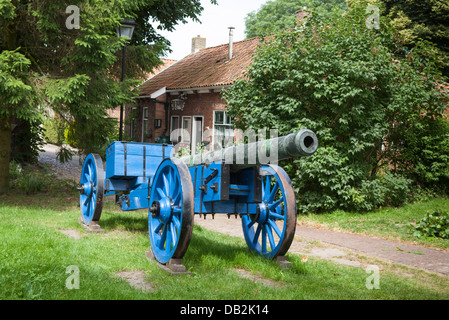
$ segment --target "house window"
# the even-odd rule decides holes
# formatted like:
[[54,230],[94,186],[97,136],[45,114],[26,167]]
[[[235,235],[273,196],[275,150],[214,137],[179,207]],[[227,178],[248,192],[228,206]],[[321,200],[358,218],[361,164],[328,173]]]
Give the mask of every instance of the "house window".
[[188,117],[183,116],[182,119],[182,133],[181,137],[182,137],[181,141],[187,145],[191,146],[190,145],[191,137],[191,118],[190,116]]
[[179,116],[171,116],[170,134],[170,138],[171,142],[176,143],[178,142],[179,138]]
[[142,131],[142,142],[144,142],[147,135],[148,129],[148,107],[144,107],[143,110],[143,114]]
[[214,147],[219,149],[227,146],[233,143],[234,139],[234,130],[231,117],[227,115],[227,111],[215,110],[214,113]]

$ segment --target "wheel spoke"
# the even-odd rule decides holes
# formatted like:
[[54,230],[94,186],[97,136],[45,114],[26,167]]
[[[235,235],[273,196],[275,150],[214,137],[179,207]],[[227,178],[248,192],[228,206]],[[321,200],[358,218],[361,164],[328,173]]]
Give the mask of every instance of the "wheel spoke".
[[267,234],[269,239],[271,250],[274,250],[276,246],[275,243],[272,231],[270,227],[270,224],[266,224],[265,226]]
[[271,210],[275,208],[282,202],[283,202],[283,197],[280,198],[280,199],[275,202],[271,204],[269,204],[269,209]]
[[271,184],[271,176],[266,176],[264,188],[263,197],[264,198],[270,194]]
[[285,217],[282,215],[278,215],[280,214],[275,213],[272,211],[269,212],[269,217],[271,218],[275,218],[277,220],[285,220]]
[[249,229],[254,225],[256,221],[255,220],[253,221],[249,218],[248,224],[247,227]]
[[173,219],[172,219],[177,231],[180,232],[181,228],[181,223],[178,217],[177,216],[173,216]]
[[86,196],[86,197],[83,203],[83,206],[87,207],[88,205],[89,200],[90,202],[91,197]]
[[269,224],[274,230],[280,239],[281,238],[282,234],[282,233],[276,224],[273,220],[269,219],[268,222]]
[[262,225],[262,254],[267,252],[267,247],[266,238],[267,234],[266,236],[266,231],[265,226]]
[[172,247],[172,237],[171,224],[167,224],[166,227],[166,243],[165,250],[168,254],[171,251]]
[[175,248],[177,243],[178,236],[177,234],[177,230],[173,221],[170,225],[171,235],[172,240],[172,244],[173,248]]
[[261,225],[259,224],[256,231],[255,235],[252,241],[253,246],[257,246],[256,245],[258,241],[259,236],[262,229]]
[[173,184],[173,180],[174,170],[171,168],[170,167],[168,174],[168,181],[170,186],[174,185]]
[[164,224],[162,233],[159,244],[159,249],[164,250],[164,246],[166,241],[167,235],[167,226]]
[[180,203],[179,202],[181,201],[181,189],[182,188],[178,187],[178,191],[175,197],[174,198],[173,202],[175,206],[176,205]]
[[93,216],[93,215],[95,208],[95,200],[96,199],[92,198],[90,204],[90,208],[89,217]]
[[154,231],[154,233],[158,234],[162,229],[163,227],[165,225],[161,222]]
[[173,183],[169,186],[170,188],[169,195],[172,199],[172,200],[177,197],[179,188],[180,187]]
[[166,197],[166,196],[164,192],[161,188],[158,188],[156,189],[160,197],[162,198]]
[[276,194],[279,189],[279,184],[277,180],[267,200],[267,202],[271,203],[272,201],[273,203]]
[[170,187],[166,174],[163,173],[162,176],[164,185],[164,189],[166,196],[169,196],[170,194]]

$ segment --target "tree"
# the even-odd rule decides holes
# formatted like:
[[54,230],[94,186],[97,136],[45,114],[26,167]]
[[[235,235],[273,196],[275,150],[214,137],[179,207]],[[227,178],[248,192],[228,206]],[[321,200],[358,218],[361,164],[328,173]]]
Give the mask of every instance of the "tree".
[[245,32],[247,38],[262,36],[266,34],[296,27],[296,12],[305,8],[308,10],[313,10],[314,14],[321,17],[327,17],[334,8],[345,9],[345,0],[333,0],[329,1],[309,0],[273,0],[266,3],[257,11],[252,12],[248,14],[245,20],[246,29]]
[[445,76],[449,77],[449,2],[438,0],[409,0],[405,1],[385,0],[380,1],[383,6],[384,12],[391,20],[392,25],[396,28],[403,37],[405,43],[410,51],[420,39],[429,41],[435,44],[438,51],[438,63],[441,67]]
[[[432,61],[428,44],[422,45],[402,59],[403,47],[385,17],[381,16],[379,30],[366,28],[366,4],[352,6],[343,16],[339,13],[324,22],[312,15],[301,28],[285,31],[264,38],[244,79],[238,81],[224,93],[230,114],[234,116],[237,127],[247,129],[277,128],[281,136],[306,127],[316,132],[320,145],[316,154],[309,158],[290,160],[283,164],[292,179],[298,197],[298,209],[303,212],[332,210],[336,209],[369,210],[386,203],[398,204],[406,198],[402,196],[391,197],[392,192],[403,195],[408,187],[408,180],[389,171],[390,154],[391,146],[400,144],[404,132],[411,130],[424,119],[440,117],[445,107],[443,100],[444,96],[437,85],[442,80]],[[386,173],[381,178],[378,173]]]
[[[153,69],[161,61],[157,58],[168,50],[168,42],[152,28],[149,21],[154,20],[160,22],[160,28],[171,30],[178,22],[185,22],[188,17],[197,20],[203,9],[199,0],[172,0],[95,1],[79,0],[72,1],[69,9],[66,1],[58,0],[0,0],[0,26],[3,31],[0,40],[0,132],[1,149],[0,156],[0,193],[5,192],[8,186],[8,174],[11,134],[11,123],[16,118],[32,120],[41,116],[43,107],[51,107],[57,113],[75,122],[78,141],[85,142],[84,148],[103,142],[109,130],[114,127],[114,123],[106,118],[106,111],[122,104],[129,103],[136,92],[130,91],[139,81],[139,77]],[[124,18],[133,18],[137,21],[136,36],[128,46],[129,50],[126,81],[120,84],[121,49],[126,43],[124,39],[117,38],[115,29]],[[77,12],[79,15],[79,26],[75,25]]]

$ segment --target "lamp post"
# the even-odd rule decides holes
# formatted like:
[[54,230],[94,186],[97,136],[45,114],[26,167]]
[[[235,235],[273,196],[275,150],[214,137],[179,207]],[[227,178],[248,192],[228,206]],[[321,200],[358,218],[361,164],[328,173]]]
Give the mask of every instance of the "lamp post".
[[[123,37],[129,42],[131,41],[132,37],[136,24],[134,20],[130,19],[126,19],[121,22],[121,23],[120,27],[117,27],[117,35],[119,38]],[[120,107],[120,113],[119,136],[119,140],[122,141],[123,137],[123,113],[124,107],[122,104]],[[126,50],[126,45],[127,47],[126,43],[123,47],[122,68],[121,82],[123,82],[125,78],[125,72]]]

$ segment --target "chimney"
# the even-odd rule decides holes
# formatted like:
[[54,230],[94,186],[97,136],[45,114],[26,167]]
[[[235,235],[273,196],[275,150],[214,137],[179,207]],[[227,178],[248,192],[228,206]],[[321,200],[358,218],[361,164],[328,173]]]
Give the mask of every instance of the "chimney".
[[230,30],[229,33],[229,59],[230,61],[233,57],[233,30],[236,28],[232,27],[227,28]]
[[202,38],[199,34],[197,37],[192,38],[192,49],[191,53],[195,53],[202,49],[206,48],[206,38]]
[[296,21],[298,26],[302,24],[309,15],[309,12],[307,12],[307,7],[305,7],[301,10],[298,10],[296,13]]

